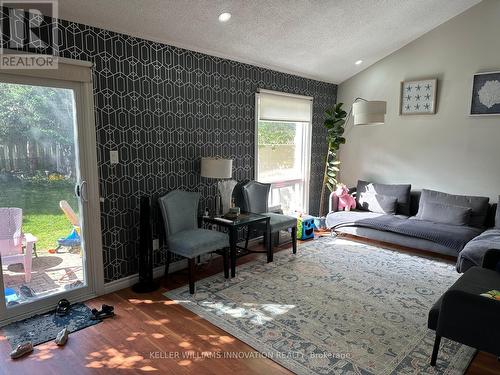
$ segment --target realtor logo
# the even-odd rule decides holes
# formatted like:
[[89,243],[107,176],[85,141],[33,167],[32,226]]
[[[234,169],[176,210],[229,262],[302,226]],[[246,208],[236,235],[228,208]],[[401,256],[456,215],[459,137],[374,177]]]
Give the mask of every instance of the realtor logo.
[[0,26],[1,34],[0,57],[0,69],[57,69],[58,44],[58,33],[57,20],[58,0],[0,0],[1,12]]

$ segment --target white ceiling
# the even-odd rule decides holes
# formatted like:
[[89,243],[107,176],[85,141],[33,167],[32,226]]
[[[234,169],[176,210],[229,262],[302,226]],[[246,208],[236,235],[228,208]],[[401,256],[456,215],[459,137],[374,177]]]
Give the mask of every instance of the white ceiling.
[[[185,48],[323,81],[339,83],[360,71],[444,22],[480,2],[480,0],[59,0],[60,18],[169,44]],[[229,11],[233,16],[228,23],[218,23],[218,14]],[[363,59],[363,64],[356,66],[353,62]]]

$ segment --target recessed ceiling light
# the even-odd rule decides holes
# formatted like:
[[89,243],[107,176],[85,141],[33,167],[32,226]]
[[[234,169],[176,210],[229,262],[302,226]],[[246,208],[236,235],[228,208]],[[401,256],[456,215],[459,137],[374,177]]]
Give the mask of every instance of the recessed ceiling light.
[[363,60],[357,60],[355,63],[355,65],[359,65],[363,63]]
[[231,17],[231,13],[225,12],[223,13],[221,13],[218,18],[219,20],[219,22],[225,22],[229,21],[229,20]]

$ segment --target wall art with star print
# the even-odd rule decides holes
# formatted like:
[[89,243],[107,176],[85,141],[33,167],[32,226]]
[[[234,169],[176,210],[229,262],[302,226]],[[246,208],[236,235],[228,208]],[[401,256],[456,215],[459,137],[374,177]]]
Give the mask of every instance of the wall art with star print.
[[405,81],[401,83],[400,114],[405,115],[436,114],[436,108],[437,79],[424,79],[426,80]]
[[495,72],[476,73],[473,78],[472,93],[470,116],[500,115],[500,71]]

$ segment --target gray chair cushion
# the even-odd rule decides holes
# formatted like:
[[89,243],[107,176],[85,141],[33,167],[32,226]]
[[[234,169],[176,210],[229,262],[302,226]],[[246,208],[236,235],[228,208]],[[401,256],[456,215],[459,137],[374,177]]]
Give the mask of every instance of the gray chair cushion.
[[169,250],[176,254],[178,254],[187,258],[192,258],[202,254],[229,247],[229,238],[227,234],[217,231],[202,229],[192,229],[179,232],[169,236],[168,241]]
[[461,226],[469,224],[472,212],[471,208],[451,205],[427,201],[423,203],[422,210],[420,217],[421,220],[425,220],[437,223],[442,223]]
[[167,237],[178,232],[186,230],[195,229],[198,227],[198,205],[200,197],[200,193],[196,192],[188,192],[179,190],[175,190],[158,199],[164,222]]
[[[262,214],[269,217],[270,217],[270,224],[271,234],[282,230],[286,230],[293,227],[297,227],[297,218],[275,213],[267,212]],[[265,223],[257,223],[254,227],[259,230],[265,231]]]
[[478,266],[482,265],[483,258],[488,249],[500,249],[500,229],[489,229],[467,243],[463,250],[459,254],[456,267],[458,272],[464,272],[472,266]]
[[358,180],[357,187],[357,198],[356,196],[357,204],[357,208],[361,210],[363,209],[362,205],[359,202],[359,197],[361,193],[368,192],[374,193],[387,196],[394,197],[397,199],[397,208],[396,213],[409,216],[410,212],[410,195],[411,185],[407,184],[385,184],[373,183],[362,180]]
[[419,210],[417,214],[417,218],[421,219],[424,203],[428,202],[446,204],[470,208],[472,212],[469,225],[479,228],[484,227],[488,213],[489,205],[489,197],[468,196],[448,194],[443,192],[423,189],[420,197]]
[[371,212],[387,214],[394,215],[397,209],[397,198],[389,196],[383,195],[367,192],[362,192],[358,198],[359,203],[363,209]]
[[495,223],[495,228],[496,228],[500,229],[500,207],[499,209],[500,203],[500,195],[498,201],[499,203],[496,208]]

